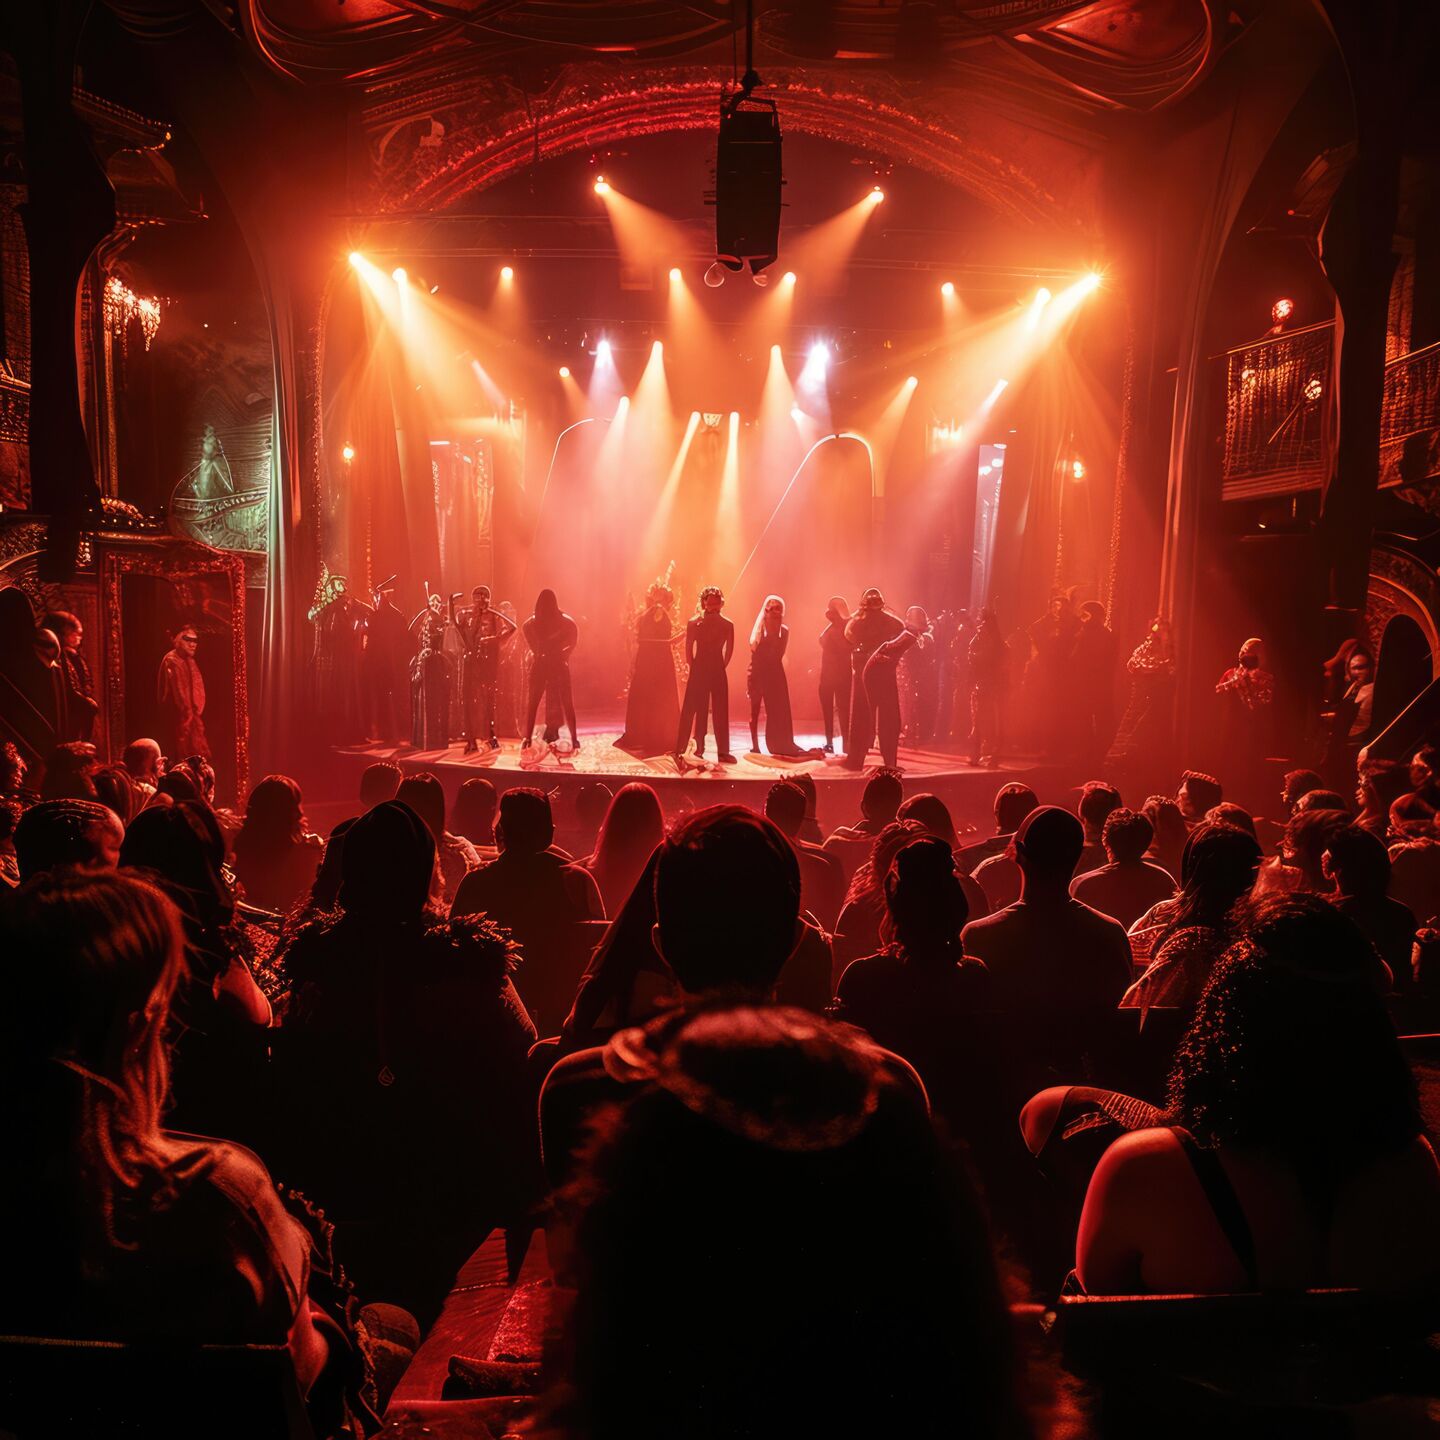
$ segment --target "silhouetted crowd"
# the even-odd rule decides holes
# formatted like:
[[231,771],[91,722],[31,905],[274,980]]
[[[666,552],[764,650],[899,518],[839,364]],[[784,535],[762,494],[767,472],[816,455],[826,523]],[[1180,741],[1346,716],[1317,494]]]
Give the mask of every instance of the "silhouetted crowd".
[[[154,741],[138,740],[110,767],[83,741],[61,746],[32,778],[11,746],[0,757],[0,921],[7,1170],[1,1324],[10,1336],[287,1346],[315,1435],[374,1434],[395,1384],[480,1248],[502,1233],[510,1280],[543,1257],[542,1311],[525,1345],[453,1347],[452,1382],[477,1401],[466,1434],[567,1436],[1078,1435],[1115,1433],[1112,1388],[1138,1382],[1137,1352],[1116,1343],[1097,1376],[1069,1353],[1052,1321],[1102,1297],[1380,1296],[1396,1315],[1440,1283],[1440,1170],[1427,1133],[1440,985],[1440,753],[1427,745],[1405,766],[1366,763],[1352,800],[1293,770],[1268,818],[1226,801],[1220,778],[1187,770],[1172,795],[1130,796],[1097,779],[1053,805],[1019,782],[999,787],[991,835],[959,828],[944,802],[882,769],[866,782],[856,817],[824,836],[809,776],[779,780],[759,813],[730,803],[668,816],[650,785],[584,786],[562,831],[544,790],[467,779],[452,804],[436,775],[370,765],[352,818],[312,835],[297,782],[274,774],[253,787],[241,814],[215,808],[214,773],[198,758],[164,767]],[[1234,1337],[1225,1313],[1201,1309],[1185,1331],[1188,1356]],[[1348,1360],[1380,1344],[1369,1321]]]

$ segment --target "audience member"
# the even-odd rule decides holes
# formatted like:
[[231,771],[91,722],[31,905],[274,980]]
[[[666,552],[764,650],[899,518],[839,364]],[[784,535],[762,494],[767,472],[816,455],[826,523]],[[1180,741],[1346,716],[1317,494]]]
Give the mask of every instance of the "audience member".
[[14,888],[20,884],[19,864],[14,842],[15,832],[23,812],[21,804],[16,800],[0,796],[0,891]]
[[1152,795],[1146,799],[1142,811],[1151,824],[1154,835],[1145,857],[1174,876],[1178,876],[1180,869],[1181,857],[1189,832],[1179,806],[1171,797]]
[[1214,777],[1198,771],[1186,770],[1183,775],[1175,798],[1182,816],[1188,825],[1192,826],[1203,823],[1206,812],[1224,800],[1222,787],[1219,781]]
[[448,907],[465,876],[480,866],[479,857],[468,840],[447,830],[445,825],[446,805],[443,783],[429,771],[411,775],[402,780],[395,798],[407,804],[426,824],[436,844],[437,861],[434,899],[443,907]]
[[573,812],[574,818],[572,832],[566,836],[567,843],[572,846],[574,855],[583,856],[593,853],[600,828],[604,821],[613,799],[613,791],[600,781],[585,781],[575,791]]
[[1415,914],[1404,904],[1388,897],[1392,865],[1385,846],[1373,834],[1353,824],[1330,831],[1321,863],[1322,874],[1333,887],[1330,902],[1357,925],[1389,969],[1402,991],[1410,989],[1412,948],[1418,926]]
[[153,794],[161,774],[163,755],[158,742],[150,738],[139,738],[126,745],[122,755],[122,763],[141,793],[146,796]]
[[900,776],[892,770],[880,769],[866,782],[861,799],[861,818],[855,825],[838,827],[824,842],[824,849],[841,860],[847,886],[856,870],[868,859],[874,838],[889,824],[893,822],[903,798],[903,788]]
[[1298,809],[1287,823],[1279,853],[1261,867],[1255,883],[1255,895],[1301,891],[1320,894],[1329,892],[1330,886],[1322,872],[1322,858],[1331,834],[1348,824],[1348,816],[1342,812],[1324,809]]
[[107,766],[99,769],[92,780],[98,800],[114,812],[123,826],[128,826],[140,807],[140,796],[136,786],[126,770],[120,766]]
[[957,854],[957,865],[962,874],[972,874],[985,859],[1006,853],[1015,832],[1028,814],[1038,807],[1038,798],[1031,787],[1017,782],[1010,782],[1000,787],[995,797],[994,810],[996,825],[995,834],[983,840],[961,847]]
[[1431,925],[1440,913],[1440,837],[1432,825],[1403,835],[1389,850],[1391,863],[1390,898],[1408,906],[1422,924]]
[[800,788],[806,799],[806,808],[805,817],[799,831],[799,837],[809,843],[819,846],[823,845],[824,836],[818,821],[818,793],[814,777],[808,770],[800,770],[786,777],[789,782]]
[[1255,819],[1248,810],[1234,802],[1222,802],[1206,812],[1204,823],[1208,825],[1223,825],[1244,831],[1260,842]]
[[832,938],[834,971],[837,980],[851,962],[875,953],[882,945],[881,928],[886,915],[885,882],[895,856],[904,845],[925,833],[923,826],[915,820],[889,822],[871,844],[871,855],[854,873]]
[[1298,800],[1294,811],[1296,815],[1316,811],[1341,812],[1348,816],[1350,812],[1350,807],[1343,797],[1337,791],[1321,788],[1309,790]]
[[1359,766],[1355,799],[1360,809],[1355,822],[1385,843],[1389,840],[1389,824],[1390,806],[1407,790],[1408,776],[1406,768],[1395,761],[1367,760]]
[[[960,848],[957,830],[949,809],[938,795],[926,792],[907,798],[897,811],[897,820],[916,820],[926,833],[945,842],[957,857]],[[992,908],[981,886],[969,873],[961,870],[957,860],[956,868],[972,919],[988,914]]]
[[1121,807],[1110,812],[1104,823],[1102,838],[1107,863],[1075,878],[1070,887],[1071,897],[1118,922],[1127,929],[1153,905],[1175,894],[1174,878],[1161,867],[1145,860],[1144,856],[1153,838],[1153,827],[1144,814]]
[[600,891],[606,914],[615,915],[628,898],[655,848],[664,840],[665,826],[663,812],[655,789],[642,782],[631,782],[621,787],[612,800],[601,824],[594,852],[582,864],[590,871]]
[[1121,794],[1115,787],[1105,782],[1092,780],[1083,785],[1076,811],[1084,830],[1085,844],[1076,868],[1082,875],[1107,863],[1107,853],[1103,841],[1104,824],[1108,816],[1123,804]]
[[990,971],[992,1008],[1025,1025],[1025,1040],[1046,1063],[1072,1064],[1094,1041],[1107,1014],[1114,1010],[1132,977],[1131,954],[1124,928],[1069,895],[1069,886],[1083,843],[1083,829],[1074,815],[1057,807],[1045,806],[1030,812],[1011,843],[1022,879],[1020,899],[995,914],[969,923],[962,934],[967,953],[981,959]]
[[1353,1287],[1383,1293],[1434,1286],[1440,1279],[1440,1168],[1421,1125],[1415,1089],[1374,982],[1374,953],[1354,923],[1316,896],[1270,896],[1257,905],[1246,934],[1217,964],[1171,1071],[1168,1109],[1106,1150],[1089,1185],[1075,1250],[1078,1280],[1091,1294],[1293,1291],[1314,1287]]
[[404,777],[400,766],[392,762],[382,761],[367,765],[361,775],[359,786],[359,801],[363,811],[367,811],[376,805],[396,798],[399,788]]
[[1261,858],[1259,843],[1246,831],[1223,825],[1202,825],[1192,832],[1182,864],[1183,882],[1180,892],[1166,909],[1164,922],[1144,938],[1146,953],[1154,956],[1144,973],[1127,991],[1120,1006],[1145,1010],[1155,1007],[1189,1010],[1196,1004],[1215,963],[1236,937],[1232,914],[1238,902],[1252,890]]
[[0,798],[15,800],[27,805],[33,803],[37,797],[24,786],[28,768],[16,745],[11,740],[0,741]]
[[25,810],[16,827],[14,839],[19,876],[22,883],[40,874],[70,869],[88,872],[116,869],[125,830],[112,810],[92,800],[51,800],[38,803]]
[[265,777],[250,793],[243,822],[234,842],[234,868],[248,901],[257,907],[284,914],[313,882],[323,845],[319,837],[306,832],[300,787],[290,777],[277,774]]
[[842,864],[836,856],[819,845],[800,839],[800,833],[806,818],[807,803],[804,791],[787,778],[772,785],[766,796],[764,814],[794,846],[800,866],[802,889],[802,909],[810,913],[827,932],[834,932],[846,890]]
[[56,746],[46,755],[39,796],[44,800],[77,799],[95,800],[97,795],[93,777],[99,769],[96,747],[89,742],[71,741]]
[[1325,780],[1316,770],[1305,768],[1288,770],[1283,777],[1281,797],[1282,815],[1287,818],[1294,813],[1301,799],[1311,791],[1325,788]]
[[494,835],[494,825],[498,802],[498,796],[494,784],[486,777],[472,777],[462,783],[449,821],[454,833],[469,840],[482,861],[492,860],[499,854]]

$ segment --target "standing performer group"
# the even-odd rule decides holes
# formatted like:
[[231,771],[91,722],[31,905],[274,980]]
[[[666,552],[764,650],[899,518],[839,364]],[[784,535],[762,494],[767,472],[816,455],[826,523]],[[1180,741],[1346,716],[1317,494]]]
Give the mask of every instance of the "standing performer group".
[[[572,750],[580,749],[571,685],[569,658],[578,641],[578,628],[574,620],[560,609],[554,590],[546,588],[537,595],[534,612],[521,629],[533,657],[528,689],[523,747],[533,747],[535,721],[541,700],[545,698],[559,708],[570,734]],[[544,740],[553,744],[558,738],[557,727],[547,718]]]
[[666,580],[657,579],[646,591],[646,605],[635,621],[636,651],[627,699],[625,729],[615,745],[639,755],[664,754],[670,749],[679,721],[673,645],[682,636],[675,634],[671,613],[673,594]]
[[735,635],[733,623],[721,614],[725,601],[724,593],[717,587],[709,586],[702,590],[699,599],[699,613],[688,621],[685,642],[689,672],[675,745],[677,764],[681,762],[692,726],[698,756],[703,757],[707,714],[713,717],[719,764],[735,764],[737,759],[730,753],[727,667],[734,651]]
[[517,630],[515,623],[491,606],[491,589],[481,584],[473,589],[471,607],[457,615],[451,598],[451,620],[461,639],[460,684],[464,754],[474,753],[482,742],[491,751],[500,749],[497,727],[497,691],[501,651]]

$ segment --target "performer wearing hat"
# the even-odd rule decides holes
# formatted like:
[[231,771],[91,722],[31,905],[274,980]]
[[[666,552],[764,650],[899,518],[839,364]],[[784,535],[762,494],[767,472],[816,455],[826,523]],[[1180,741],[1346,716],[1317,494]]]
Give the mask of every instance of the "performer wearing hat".
[[[876,707],[866,688],[864,677],[867,664],[878,649],[905,631],[904,621],[886,609],[883,594],[873,587],[863,593],[858,610],[845,625],[845,637],[850,646],[854,683],[852,689],[850,721],[845,734],[846,750],[840,765],[849,770],[861,770],[875,737]],[[889,684],[895,684],[892,672]]]

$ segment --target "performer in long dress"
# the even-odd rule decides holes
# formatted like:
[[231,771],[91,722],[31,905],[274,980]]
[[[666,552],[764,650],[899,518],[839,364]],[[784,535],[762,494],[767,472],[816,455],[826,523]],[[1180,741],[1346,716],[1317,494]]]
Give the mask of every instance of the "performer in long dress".
[[862,595],[860,609],[846,624],[845,635],[851,650],[851,662],[854,675],[850,721],[845,734],[846,750],[841,764],[845,769],[861,770],[875,736],[876,715],[875,707],[867,692],[863,677],[867,663],[878,648],[904,631],[904,622],[885,608],[884,597],[878,589],[870,588]]
[[750,700],[750,728],[753,753],[759,753],[759,720],[762,707],[765,713],[765,733],[766,749],[770,755],[785,758],[808,758],[808,752],[802,751],[794,739],[792,713],[783,658],[788,645],[789,629],[784,623],[784,600],[776,595],[769,595],[757,616],[750,635],[750,659],[747,677],[747,687]]
[[199,755],[208,758],[212,757],[203,721],[206,698],[205,682],[197,660],[198,632],[195,626],[185,623],[174,633],[172,649],[162,658],[157,679],[157,698],[170,715],[172,727],[172,757]]
[[448,749],[451,673],[451,662],[443,650],[448,625],[439,593],[429,594],[427,586],[427,606],[411,621],[409,629],[417,634],[418,647],[411,664],[412,704],[412,743],[418,750]]
[[[560,609],[554,590],[546,588],[539,593],[531,616],[521,628],[533,657],[528,689],[524,745],[532,746],[535,722],[541,699],[547,696],[559,706],[570,735],[572,747],[578,751],[579,745],[568,658],[578,642],[578,628],[574,620]],[[558,740],[557,726],[547,721],[544,737],[549,744]]]
[[676,759],[683,755],[692,726],[698,755],[703,756],[708,711],[713,717],[719,763],[734,764],[737,758],[730,752],[727,668],[734,651],[735,636],[733,623],[721,614],[725,601],[724,593],[717,586],[707,586],[700,593],[698,614],[689,620],[686,631],[686,654],[689,670],[675,746]]
[[452,620],[461,638],[460,684],[462,704],[462,731],[465,741],[464,753],[474,753],[482,742],[492,751],[500,748],[496,722],[496,698],[501,650],[518,629],[514,622],[491,606],[491,589],[482,584],[472,590],[472,606],[457,616],[452,602]]
[[845,637],[845,627],[850,618],[850,608],[843,596],[830,597],[826,611],[827,627],[820,635],[821,659],[819,689],[825,736],[825,753],[833,753],[835,738],[839,736],[843,753],[851,703],[852,673],[850,658],[850,646]]
[[636,649],[627,700],[625,730],[615,744],[642,756],[669,752],[680,719],[673,648],[676,636],[671,613],[673,593],[665,580],[656,580],[646,592],[646,607],[635,620]]

